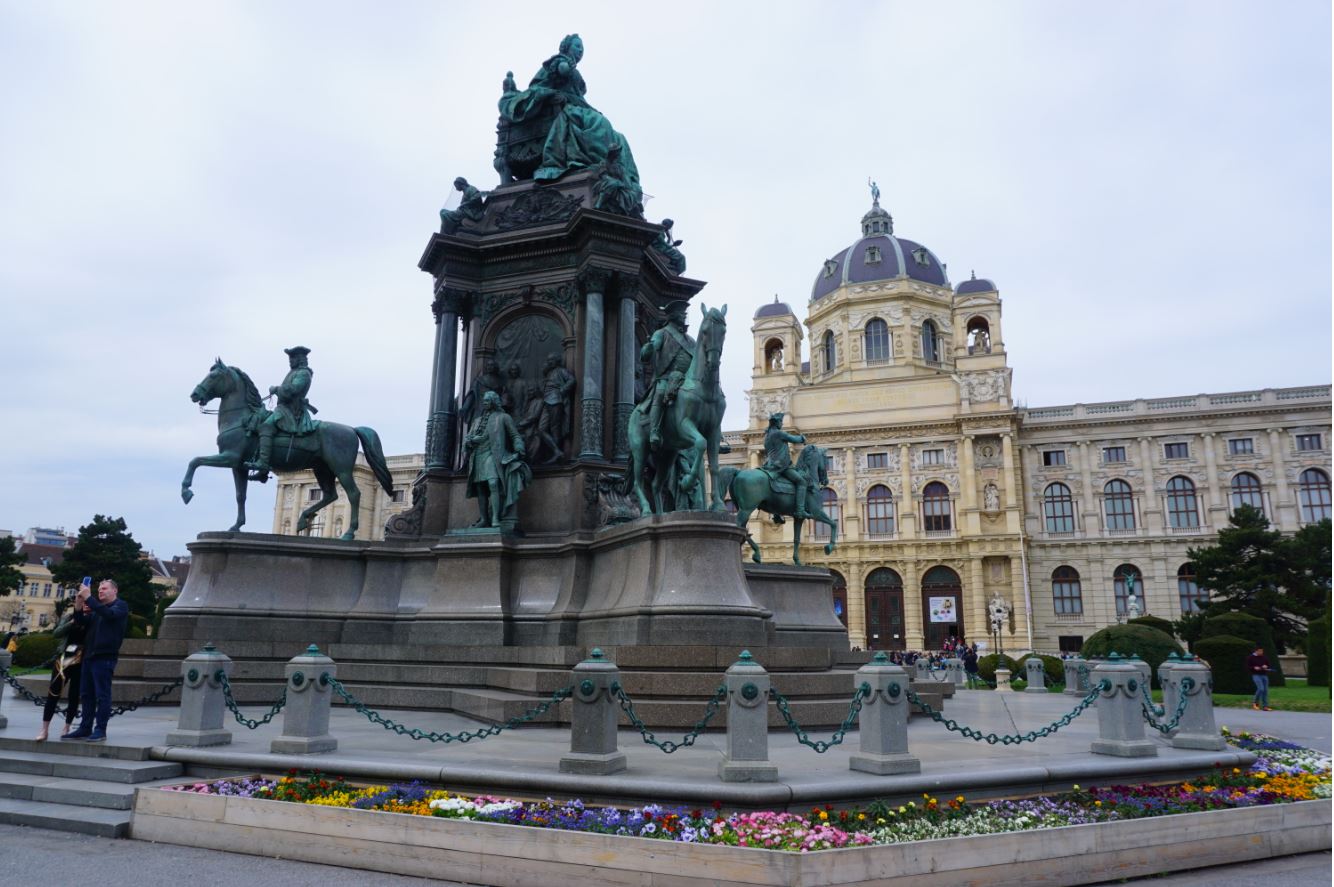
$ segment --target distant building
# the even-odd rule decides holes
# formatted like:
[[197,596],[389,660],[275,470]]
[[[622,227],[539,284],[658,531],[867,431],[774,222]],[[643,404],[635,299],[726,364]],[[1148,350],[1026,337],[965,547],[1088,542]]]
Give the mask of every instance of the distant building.
[[35,527],[30,529],[23,535],[23,543],[29,544],[64,547],[68,547],[73,544],[74,538],[69,535],[63,527],[54,529]]

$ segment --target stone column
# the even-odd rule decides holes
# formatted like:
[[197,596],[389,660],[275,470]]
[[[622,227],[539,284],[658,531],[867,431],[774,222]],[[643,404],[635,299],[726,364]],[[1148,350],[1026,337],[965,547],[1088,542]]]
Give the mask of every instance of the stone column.
[[1203,509],[1202,525],[1207,529],[1216,530],[1227,524],[1227,515],[1230,510],[1229,493],[1225,491],[1221,492],[1218,481],[1215,449],[1216,445],[1216,434],[1212,432],[1203,432],[1200,436],[1206,464],[1206,487],[1208,500]]
[[[0,671],[7,673],[12,663],[12,654],[4,650],[0,650]],[[0,711],[0,729],[7,728],[7,717]],[[3,701],[5,689],[3,683],[0,683],[0,703],[4,702]]]
[[603,459],[604,359],[603,346],[605,321],[603,307],[604,295],[612,273],[604,269],[588,268],[580,276],[580,283],[584,293],[584,352],[583,371],[580,380],[582,417],[580,458]]
[[561,772],[590,775],[605,775],[626,769],[626,755],[617,750],[618,711],[613,689],[618,683],[619,672],[615,664],[605,659],[603,652],[595,648],[587,659],[574,667],[572,677],[574,686],[570,752],[561,758],[559,768]]
[[[1174,748],[1211,750],[1225,750],[1227,746],[1216,725],[1212,697],[1212,681],[1210,669],[1197,658],[1185,658],[1174,664],[1167,677],[1163,679],[1165,716],[1169,720],[1174,716],[1181,694],[1189,698],[1171,742]],[[1168,682],[1172,685],[1174,701],[1171,708],[1166,707]]]
[[458,333],[461,316],[466,313],[470,298],[466,291],[445,287],[439,290],[431,307],[436,321],[436,333],[431,391],[431,410],[427,428],[426,468],[450,468],[455,444],[455,425],[457,418],[455,397]]
[[339,742],[328,733],[329,718],[333,689],[326,679],[336,677],[336,666],[332,659],[320,653],[317,646],[312,643],[305,652],[289,661],[285,669],[287,702],[283,714],[283,732],[281,738],[271,741],[270,752],[276,754],[311,754],[336,750]]
[[[959,455],[959,468],[961,495],[961,510],[975,511],[977,507],[977,478],[974,466],[974,438],[970,435],[965,435],[960,442]],[[975,531],[975,527],[968,528]]]
[[1082,537],[1094,536],[1099,525],[1096,507],[1098,501],[1093,487],[1091,458],[1092,452],[1088,440],[1077,441],[1081,480],[1083,489],[1079,499],[1079,525],[1077,529]]
[[1025,692],[1030,693],[1046,693],[1044,664],[1039,657],[1029,657],[1025,662],[1027,686]]
[[166,735],[166,745],[189,746],[195,747],[229,744],[233,735],[223,728],[226,713],[224,692],[219,675],[230,676],[233,666],[232,660],[216,650],[212,644],[205,644],[203,649],[183,660],[181,672],[183,683],[177,729]]
[[[1015,471],[1021,485],[1020,493],[1022,497],[1023,507],[1023,520],[1027,525],[1027,519],[1030,515],[1035,519],[1034,532],[1029,532],[1025,525],[1025,533],[1029,535],[1036,535],[1045,534],[1046,528],[1042,510],[1039,506],[1030,484],[1023,475],[1022,471]],[[1026,446],[1021,456],[1022,461],[1028,465],[1035,465],[1038,458],[1032,446]]]
[[985,582],[983,557],[975,552],[970,552],[969,571],[969,581],[971,588],[965,588],[965,603],[961,606],[960,619],[964,621],[964,613],[968,614],[971,624],[966,621],[962,627],[964,639],[968,639],[973,632],[990,638],[990,625],[987,610],[988,597],[985,592]]
[[777,767],[769,761],[767,751],[768,725],[768,705],[771,682],[766,670],[754,661],[749,651],[743,651],[738,660],[727,670],[725,678],[728,702],[726,736],[724,755],[719,765],[719,776],[725,782],[772,782],[777,780]]
[[1164,515],[1157,491],[1155,478],[1152,440],[1148,437],[1139,437],[1142,467],[1143,487],[1137,498],[1142,498],[1145,506],[1141,511],[1145,521],[1145,531],[1158,535],[1164,532]]
[[630,414],[634,405],[635,381],[635,369],[638,363],[635,333],[636,303],[638,280],[633,277],[622,277],[619,286],[620,293],[617,335],[616,396],[613,420],[614,459],[618,461],[628,460],[629,450],[627,431]]
[[904,584],[903,600],[904,604],[904,636],[905,648],[909,650],[920,650],[924,647],[926,632],[926,617],[923,611],[922,591],[920,583],[921,569],[916,561],[909,561],[902,564],[902,576]]
[[1158,756],[1157,744],[1145,738],[1144,721],[1142,713],[1141,671],[1132,664],[1113,653],[1094,669],[1091,680],[1101,687],[1095,704],[1099,726],[1099,738],[1092,743],[1091,751],[1096,754],[1126,757],[1141,757]]
[[869,650],[869,635],[866,622],[865,594],[863,584],[864,565],[857,561],[850,561],[846,565],[848,623],[850,645]]
[[1026,531],[1024,524],[1024,512],[1019,506],[1025,501],[1022,497],[1024,482],[1022,475],[1022,467],[1016,457],[1013,435],[1009,431],[1001,434],[1002,450],[1002,468],[1006,499],[1002,510],[1006,512],[1006,532],[1016,534]]
[[863,701],[858,724],[860,751],[850,756],[849,769],[881,775],[921,772],[920,760],[908,753],[907,727],[909,715],[908,693],[910,682],[905,669],[890,663],[884,652],[875,654],[872,661],[858,670],[854,678],[854,686],[869,688],[870,694]]
[[1267,431],[1270,447],[1270,455],[1273,466],[1276,495],[1277,500],[1273,506],[1273,514],[1269,517],[1275,528],[1294,531],[1300,524],[1300,504],[1289,499],[1289,492],[1285,462],[1286,454],[1283,446],[1282,429],[1270,427]]
[[910,464],[910,447],[906,444],[901,444],[899,448],[901,493],[896,503],[897,513],[897,534],[900,538],[907,539],[916,538],[916,521],[915,500],[912,494]]

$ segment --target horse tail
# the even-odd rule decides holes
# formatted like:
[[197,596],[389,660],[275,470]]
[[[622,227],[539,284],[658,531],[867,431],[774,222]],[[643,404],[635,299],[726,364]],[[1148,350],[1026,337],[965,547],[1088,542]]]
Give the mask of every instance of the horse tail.
[[718,482],[722,489],[722,494],[721,498],[725,499],[731,497],[732,484],[740,470],[734,466],[724,466],[719,468],[718,477]]
[[388,468],[387,464],[378,435],[374,430],[368,427],[355,427],[355,431],[360,441],[362,450],[375,476],[382,487],[386,492],[392,495],[393,491],[393,480]]

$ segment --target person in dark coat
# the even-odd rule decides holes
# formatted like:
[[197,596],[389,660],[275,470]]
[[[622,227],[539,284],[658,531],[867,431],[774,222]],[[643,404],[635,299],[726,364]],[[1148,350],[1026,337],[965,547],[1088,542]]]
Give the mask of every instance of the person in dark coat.
[[1246,664],[1247,670],[1251,675],[1256,688],[1252,706],[1254,710],[1271,711],[1268,697],[1270,664],[1261,646],[1257,646],[1252,654],[1247,657]]
[[118,599],[118,587],[114,580],[104,579],[99,584],[96,597],[92,596],[89,586],[82,586],[76,598],[75,622],[86,629],[85,650],[81,680],[81,720],[78,729],[61,737],[62,740],[98,742],[105,741],[107,725],[110,716],[112,679],[121,645],[128,627],[129,608],[125,601]]

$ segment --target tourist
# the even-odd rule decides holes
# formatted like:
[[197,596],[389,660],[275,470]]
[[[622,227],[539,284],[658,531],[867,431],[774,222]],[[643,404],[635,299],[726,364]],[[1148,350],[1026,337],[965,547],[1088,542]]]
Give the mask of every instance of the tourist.
[[62,736],[70,733],[79,708],[82,662],[87,629],[75,621],[74,612],[80,610],[87,612],[87,605],[76,600],[52,631],[52,636],[58,641],[60,652],[55,661],[44,707],[42,727],[34,740],[43,741],[48,739],[50,725],[62,695],[67,695],[65,722]]
[[963,663],[967,678],[967,686],[971,689],[979,682],[978,661],[978,657],[975,646],[966,649],[963,655]]
[[85,652],[81,682],[81,720],[78,729],[61,737],[65,740],[105,741],[107,724],[110,716],[112,679],[122,641],[126,632],[129,612],[128,605],[118,598],[118,587],[114,580],[105,579],[100,582],[95,600],[88,586],[82,586],[76,598],[75,622],[86,628]]
[[1252,708],[1256,710],[1272,711],[1269,705],[1268,693],[1270,664],[1265,654],[1262,646],[1256,646],[1254,652],[1247,657],[1246,666],[1251,675],[1256,688]]

